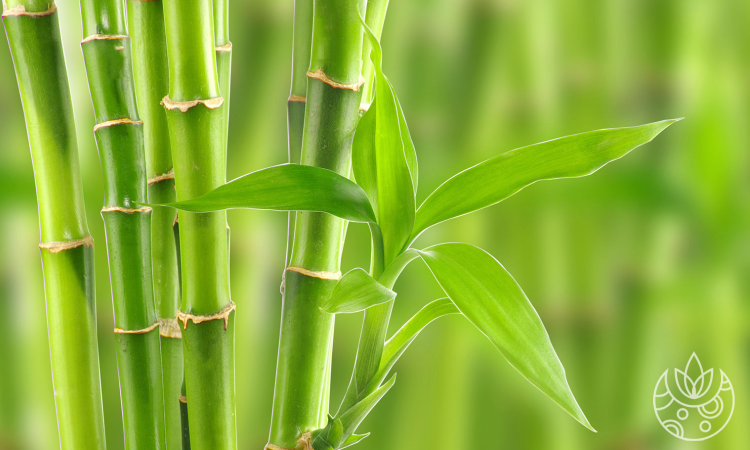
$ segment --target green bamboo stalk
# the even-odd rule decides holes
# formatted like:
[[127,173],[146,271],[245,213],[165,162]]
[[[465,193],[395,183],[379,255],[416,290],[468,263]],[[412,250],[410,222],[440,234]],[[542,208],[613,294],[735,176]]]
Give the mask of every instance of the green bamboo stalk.
[[137,110],[131,58],[131,42],[127,33],[124,5],[118,0],[80,0],[84,36],[82,47],[96,121],[94,131],[105,180],[105,203],[101,213],[105,224],[115,320],[116,344],[126,449],[165,449],[165,420],[159,327],[154,304],[151,262],[151,208],[138,206],[145,201],[147,184],[142,125]]
[[[288,163],[300,164],[304,124],[307,83],[307,71],[310,65],[313,17],[313,0],[295,0],[294,13],[293,46],[290,95],[287,101]],[[289,211],[288,216],[287,246],[285,264],[289,265],[292,249],[296,215],[295,211]]]
[[[132,42],[136,95],[139,111],[144,122],[143,131],[148,179],[148,201],[153,204],[174,202],[176,198],[172,157],[166,113],[160,103],[169,87],[163,5],[161,0],[129,0],[128,4],[128,21]],[[160,325],[160,335],[164,393],[166,445],[167,450],[181,449],[182,434],[181,427],[180,391],[183,381],[183,349],[180,330],[176,318],[180,297],[176,242],[173,232],[173,225],[176,214],[175,209],[164,207],[154,207],[151,225],[152,261],[155,300],[157,319]]]
[[72,106],[61,40],[56,6],[46,0],[7,0],[3,5],[3,20],[12,55],[24,111],[36,182],[41,238],[40,247],[44,276],[50,349],[60,441],[62,450],[106,449],[96,332],[93,240],[90,236],[85,215]]
[[[180,260],[182,303],[177,315],[181,321],[184,353],[186,395],[190,402],[189,426],[191,448],[195,450],[236,450],[234,355],[234,306],[229,293],[226,212],[198,214],[179,211]],[[169,94],[162,100],[167,112],[178,200],[192,199],[221,185],[226,182],[225,127],[217,70],[212,1],[208,0],[164,0],[168,60],[170,73]]]
[[[333,315],[322,313],[318,307],[328,298],[340,275],[340,259],[345,230],[345,221],[323,213],[297,213],[290,263],[285,272],[283,294],[282,319],[271,430],[267,449],[292,448],[305,443],[310,431],[324,426],[327,418],[330,383],[330,363],[334,325]],[[305,117],[301,156],[301,164],[323,167],[348,177],[351,164],[350,150],[352,137],[358,120],[361,94],[361,63],[363,31],[358,16],[364,13],[364,0],[317,0],[314,5],[314,19],[311,60],[307,76]]]
[[219,90],[224,102],[219,108],[221,112],[223,120],[223,145],[225,156],[227,151],[229,118],[231,75],[232,44],[229,39],[228,20],[229,13],[228,0],[213,0],[213,10],[215,41],[216,60],[217,72],[219,84]]

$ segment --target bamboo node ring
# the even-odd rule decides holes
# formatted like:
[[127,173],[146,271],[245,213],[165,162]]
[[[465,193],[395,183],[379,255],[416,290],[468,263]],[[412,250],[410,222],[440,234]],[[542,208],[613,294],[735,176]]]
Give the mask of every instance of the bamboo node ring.
[[117,40],[130,39],[130,36],[126,35],[111,35],[99,34],[96,34],[85,37],[81,42],[82,45],[88,42],[99,40]]
[[215,49],[216,52],[231,52],[232,50],[232,44],[233,43],[229,42],[227,44],[220,46],[216,46]]
[[114,331],[115,334],[124,334],[133,335],[146,334],[154,330],[159,327],[159,323],[157,322],[152,325],[146,328],[138,330],[126,330],[118,328],[115,328]]
[[163,174],[155,176],[156,177],[149,178],[147,184],[150,185],[158,183],[162,181],[170,180],[174,180],[175,179],[174,170],[173,168],[167,172]]
[[292,94],[288,99],[288,103],[289,102],[306,103],[306,97],[301,95]]
[[116,206],[107,206],[102,209],[100,213],[113,212],[119,212],[131,214],[136,213],[148,213],[152,212],[152,208],[148,207],[136,208],[127,208]]
[[129,118],[121,118],[119,119],[110,120],[100,123],[96,124],[93,131],[95,132],[102,128],[109,127],[116,125],[126,124],[139,125],[143,125],[143,121],[134,121]]
[[[42,17],[49,16],[53,14],[57,11],[57,7],[53,1],[48,7],[47,11],[43,11],[37,12],[27,11],[24,5],[19,5],[10,8],[3,11],[2,17],[22,16],[29,17]],[[3,2],[3,6],[5,6],[5,2]]]
[[314,72],[307,71],[307,77],[310,78],[317,79],[325,83],[334,88],[339,89],[344,89],[351,90],[355,92],[359,91],[360,87],[365,83],[365,79],[360,75],[358,82],[353,84],[346,84],[340,83],[328,77],[323,70],[319,68]]
[[183,404],[187,404],[187,397],[185,395],[181,394],[180,394],[179,398],[179,402]]
[[82,246],[92,247],[94,242],[91,235],[87,235],[87,236],[81,239],[69,241],[49,242],[45,243],[41,243],[39,246],[40,249],[47,250],[51,253],[57,253]]
[[292,266],[286,267],[286,271],[290,271],[299,273],[306,276],[326,280],[332,280],[336,281],[340,279],[342,275],[340,271],[336,272],[318,271],[314,271],[310,270],[300,267]]
[[187,323],[192,320],[195,325],[199,324],[203,322],[218,320],[224,320],[224,329],[227,331],[230,313],[235,310],[236,306],[234,302],[230,301],[229,305],[228,305],[220,311],[216,313],[208,315],[196,315],[188,313],[184,313],[178,309],[176,320],[183,322],[183,329],[187,330]]
[[181,339],[182,335],[177,318],[159,318],[157,321],[160,331],[160,336],[167,338],[177,339]]
[[168,110],[178,109],[184,113],[199,104],[203,104],[207,109],[215,109],[220,107],[224,101],[223,97],[219,97],[202,100],[176,101],[171,100],[168,95],[162,99],[161,104]]

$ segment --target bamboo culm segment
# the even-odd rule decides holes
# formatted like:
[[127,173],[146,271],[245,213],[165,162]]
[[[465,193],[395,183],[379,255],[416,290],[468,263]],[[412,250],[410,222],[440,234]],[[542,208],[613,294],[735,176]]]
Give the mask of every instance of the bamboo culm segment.
[[126,448],[143,448],[162,449],[166,448],[160,338],[158,327],[151,329],[157,320],[154,303],[151,258],[151,208],[139,208],[139,203],[145,202],[147,182],[142,125],[137,111],[131,53],[131,41],[127,34],[124,4],[115,0],[81,0],[81,8],[84,38],[81,43],[96,121],[95,136],[101,160],[105,186],[105,206],[101,213],[105,224],[116,329],[127,331],[116,335],[116,345],[122,404]]
[[[280,448],[294,448],[301,433],[323,427],[327,421],[330,381],[330,369],[334,320],[332,315],[321,312],[319,308],[337,282],[304,275],[298,272],[286,271],[283,297],[281,329],[271,430],[269,444]],[[340,89],[317,78],[307,79],[304,128],[302,142],[301,163],[331,170],[348,177],[351,164],[351,142],[358,119],[361,94],[360,90]],[[362,29],[357,15],[364,13],[364,2],[352,0],[322,0],[315,3],[311,59],[308,73],[315,74],[319,69],[339,85],[354,85],[360,82],[362,43]],[[342,245],[346,228],[344,221],[325,213],[297,213],[290,264],[314,272],[339,272]],[[295,15],[295,22],[309,19]]]
[[3,20],[12,56],[25,116],[36,182],[41,238],[40,248],[44,277],[51,359],[60,442],[62,450],[91,449],[105,449],[105,439],[96,330],[95,290],[93,241],[90,237],[85,215],[72,106],[59,28],[57,9],[54,3],[10,0],[4,3]]
[[[193,199],[225,183],[226,163],[225,147],[226,143],[224,113],[216,62],[216,52],[212,1],[208,0],[165,0],[163,4],[170,76],[168,96],[164,99],[173,155],[177,200]],[[196,450],[236,450],[234,355],[234,311],[225,328],[223,319],[199,323],[189,322],[182,332],[186,394],[190,402],[189,424],[191,449]],[[228,273],[228,242],[225,212],[199,214],[180,211],[179,215],[180,263],[182,291],[181,312],[201,316],[208,316],[218,313],[231,304]]]
[[[173,165],[166,113],[160,102],[168,89],[168,73],[166,39],[162,0],[149,1],[127,1],[129,30],[131,37],[133,53],[133,68],[139,112],[144,123],[143,130],[146,164],[148,200],[153,204],[168,203],[176,200]],[[179,307],[180,292],[177,263],[177,251],[172,227],[176,214],[175,209],[164,207],[154,207],[151,220],[151,242],[154,295],[157,318],[160,323],[172,325],[160,327],[161,357],[164,394],[166,449],[179,450],[182,446],[180,403],[180,391],[183,380],[183,353],[179,327],[176,323],[176,314]]]

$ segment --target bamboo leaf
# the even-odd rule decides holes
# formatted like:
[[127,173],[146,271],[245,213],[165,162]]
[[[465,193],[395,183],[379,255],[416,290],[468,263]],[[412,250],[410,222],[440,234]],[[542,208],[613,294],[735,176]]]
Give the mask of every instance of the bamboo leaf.
[[396,381],[396,373],[390,379],[337,418],[343,425],[343,438],[344,442],[354,433],[359,425],[374,407],[390,389]]
[[416,238],[424,230],[438,223],[496,204],[529,185],[542,180],[585,176],[593,173],[608,163],[622,157],[632,150],[650,141],[679,118],[628,128],[598,130],[557,139],[513,150],[490,159],[455,175],[440,186],[426,199],[417,212],[412,238]]
[[282,164],[250,173],[229,182],[202,196],[189,200],[165,204],[178,209],[195,212],[206,212],[236,208],[244,208],[286,211],[314,211],[328,213],[346,220],[357,222],[375,222],[375,216],[366,194],[357,184],[329,170],[310,166],[291,164]]
[[348,438],[344,441],[344,443],[338,448],[343,449],[352,446],[358,443],[370,435],[370,433],[366,433],[361,435],[353,434]]
[[378,41],[363,22],[364,27],[372,45],[370,57],[375,67],[375,90],[374,101],[361,120],[355,133],[352,149],[352,156],[354,177],[367,194],[374,209],[383,234],[385,261],[389,262],[395,258],[405,246],[414,223],[416,204],[415,197],[416,155],[410,138],[405,146],[404,136],[409,137],[408,129],[401,130],[402,117],[399,113],[398,103],[390,83],[382,72],[381,49]]
[[576,401],[567,382],[564,369],[556,354],[540,318],[520,287],[502,265],[489,254],[479,248],[465,244],[439,244],[419,252],[440,285],[456,306],[498,349],[511,365],[533,384],[582,424],[594,431]]
[[339,313],[352,313],[362,311],[372,306],[390,301],[396,297],[396,293],[382,285],[361,268],[356,268],[346,273],[338,282],[334,288],[331,295],[320,308],[325,312],[334,314]]

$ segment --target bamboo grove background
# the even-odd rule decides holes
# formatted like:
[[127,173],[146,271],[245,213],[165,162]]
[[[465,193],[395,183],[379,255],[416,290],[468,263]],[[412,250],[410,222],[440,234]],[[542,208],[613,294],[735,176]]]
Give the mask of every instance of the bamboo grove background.
[[[657,379],[669,367],[682,367],[694,350],[706,366],[723,368],[734,384],[738,404],[729,426],[714,439],[688,448],[733,449],[750,447],[750,330],[750,17],[750,3],[740,0],[392,0],[383,35],[385,67],[400,97],[420,159],[423,188],[418,203],[445,178],[503,150],[596,128],[634,125],[669,117],[688,117],[658,140],[592,177],[538,184],[488,210],[452,221],[419,238],[424,245],[453,238],[488,249],[512,272],[537,308],[566,367],[570,384],[598,434],[587,432],[520,377],[466,321],[447,317],[428,328],[396,366],[399,381],[359,429],[373,432],[360,448],[660,449],[687,448],[660,428],[650,402]],[[0,450],[58,448],[45,316],[34,187],[22,111],[7,44],[0,52]],[[231,259],[232,297],[238,306],[236,319],[237,413],[239,449],[261,449],[268,437],[276,357],[287,215],[273,212],[231,211],[232,240]],[[286,160],[286,107],[291,59],[292,1],[256,0],[230,3],[234,61],[227,179]],[[98,330],[108,449],[123,449],[123,440],[104,229],[99,213],[104,187],[92,129],[94,121],[80,46],[81,22],[78,2],[62,1],[58,5],[75,112],[89,225],[96,242]],[[400,300],[392,323],[400,323],[441,292],[422,264],[412,264],[396,285]],[[338,317],[334,353],[332,404],[337,404],[346,389],[362,315]],[[365,225],[351,224],[341,271],[368,264],[369,236]]]

